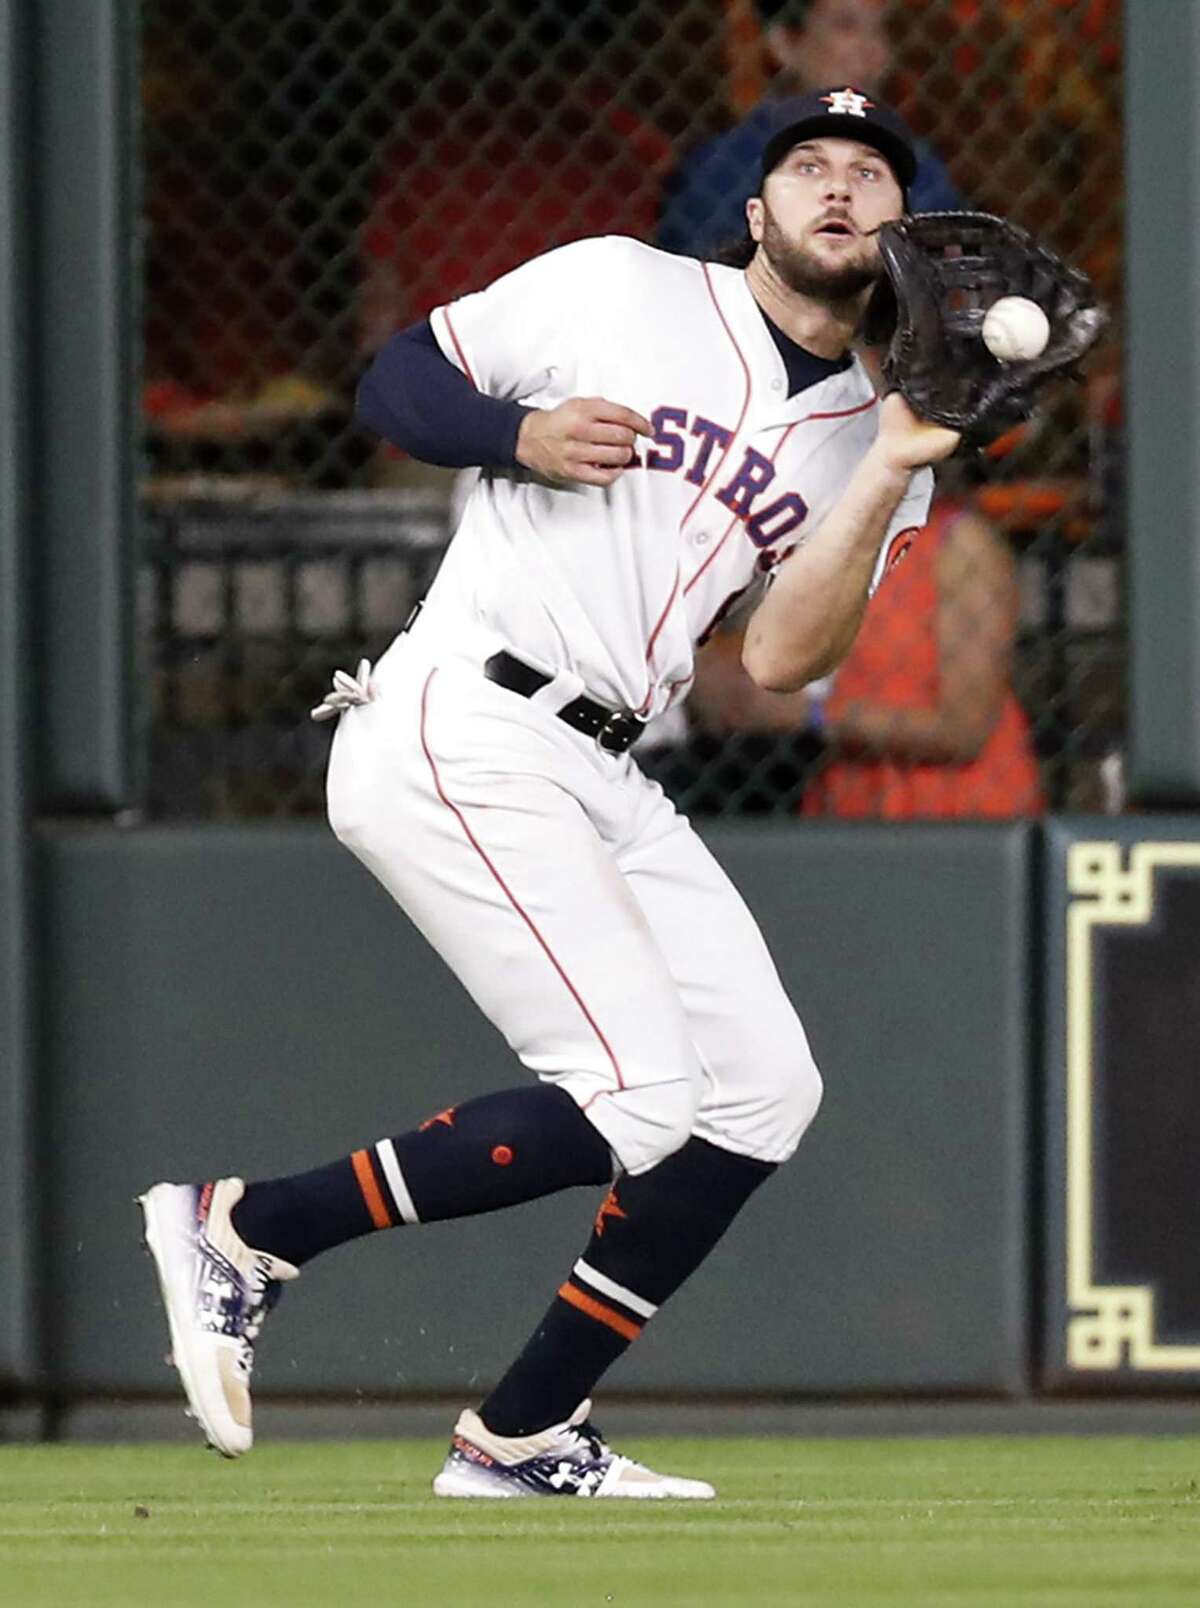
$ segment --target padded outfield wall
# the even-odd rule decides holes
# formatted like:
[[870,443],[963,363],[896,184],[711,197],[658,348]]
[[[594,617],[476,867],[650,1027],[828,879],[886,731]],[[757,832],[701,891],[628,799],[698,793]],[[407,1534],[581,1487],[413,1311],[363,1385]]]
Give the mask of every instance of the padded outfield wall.
[[[828,1080],[825,1107],[797,1157],[752,1203],[705,1270],[664,1312],[611,1377],[611,1389],[681,1392],[1020,1392],[1028,1382],[1028,977],[1031,937],[1029,828],[787,828],[714,832],[712,843],[756,910]],[[447,1103],[525,1076],[444,967],[364,871],[319,828],[47,831],[39,844],[47,970],[56,981],[44,1063],[45,1194],[52,1203],[43,1380],[58,1397],[170,1391],[152,1269],[140,1252],[135,1194],[154,1178],[294,1170],[412,1125]],[[586,1240],[597,1192],[579,1191],[493,1218],[385,1234],[316,1263],[287,1298],[263,1350],[259,1388],[274,1392],[479,1393],[519,1344]]]

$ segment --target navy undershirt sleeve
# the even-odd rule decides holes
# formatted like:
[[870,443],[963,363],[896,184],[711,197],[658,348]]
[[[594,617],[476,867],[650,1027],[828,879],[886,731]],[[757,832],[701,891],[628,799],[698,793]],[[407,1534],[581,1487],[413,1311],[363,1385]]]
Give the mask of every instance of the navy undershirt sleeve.
[[355,402],[358,419],[368,428],[420,461],[446,467],[516,468],[515,448],[521,421],[531,409],[517,402],[496,399],[483,394],[442,354],[428,318],[393,335],[381,349],[360,381]]

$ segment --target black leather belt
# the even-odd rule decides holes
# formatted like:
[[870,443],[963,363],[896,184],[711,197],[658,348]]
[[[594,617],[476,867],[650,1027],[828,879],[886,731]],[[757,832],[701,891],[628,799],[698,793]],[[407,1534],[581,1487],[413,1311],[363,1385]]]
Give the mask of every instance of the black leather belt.
[[[556,711],[557,717],[578,731],[595,738],[600,747],[615,754],[624,754],[645,729],[645,722],[631,711],[610,709],[586,696],[579,696]],[[483,672],[492,681],[528,699],[550,683],[554,678],[525,663],[503,649],[486,659]]]

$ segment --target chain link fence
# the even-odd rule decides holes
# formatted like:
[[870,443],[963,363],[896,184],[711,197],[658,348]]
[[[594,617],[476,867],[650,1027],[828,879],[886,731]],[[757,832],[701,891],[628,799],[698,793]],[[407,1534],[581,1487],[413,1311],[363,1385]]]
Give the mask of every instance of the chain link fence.
[[379,653],[429,583],[452,527],[453,479],[380,446],[355,428],[351,403],[359,373],[391,332],[550,246],[593,233],[628,233],[672,249],[708,255],[738,224],[765,134],[787,120],[787,96],[806,84],[846,81],[880,87],[925,142],[914,206],[978,206],[1021,222],[1090,273],[1115,316],[1084,385],[1064,389],[993,458],[946,474],[930,531],[878,595],[852,659],[829,687],[785,701],[754,693],[737,666],[737,622],[707,648],[688,710],[640,745],[641,762],[694,814],[1007,815],[1120,806],[1126,662],[1119,375],[1121,193],[1120,0],[506,0],[143,0],[144,478],[139,604],[144,669],[147,813],[160,817],[291,815],[320,811],[328,730],[306,721],[334,666]]

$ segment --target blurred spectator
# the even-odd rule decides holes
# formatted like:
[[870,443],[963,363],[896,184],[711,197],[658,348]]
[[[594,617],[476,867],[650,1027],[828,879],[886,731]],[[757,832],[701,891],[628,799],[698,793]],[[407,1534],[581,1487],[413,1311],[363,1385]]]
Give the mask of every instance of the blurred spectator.
[[[707,259],[745,231],[744,202],[757,186],[762,148],[769,138],[793,120],[796,95],[837,82],[873,89],[887,76],[892,55],[885,25],[885,0],[759,0],[758,9],[765,31],[766,46],[779,71],[768,96],[736,127],[698,146],[684,158],[668,181],[658,240],[666,249]],[[908,198],[912,211],[951,209],[963,204],[941,161],[927,144],[920,146],[921,164]]]
[[815,727],[826,741],[823,762],[812,769],[799,806],[804,815],[875,819],[1009,817],[1041,813],[1042,788],[1028,721],[1010,686],[1019,604],[1015,565],[1005,542],[963,502],[947,499],[936,502],[929,524],[901,557],[869,605],[859,637],[828,688],[783,695],[764,693],[743,673],[732,640],[700,657],[691,705],[698,720],[712,728],[790,734]]
[[1122,134],[1121,0],[905,0],[891,9],[895,69],[888,84],[911,127],[948,151],[958,183],[976,205],[1019,222],[1091,275],[1104,300],[1119,297],[1121,244]]
[[828,746],[828,762],[804,793],[803,814],[882,818],[1014,817],[1042,812],[1041,782],[1028,721],[1010,686],[1019,605],[1015,566],[1007,545],[986,522],[958,501],[937,501],[930,521],[870,603],[857,642],[836,675],[828,699],[815,705]]
[[362,239],[363,281],[360,300],[359,343],[363,355],[373,354],[394,331],[426,315],[435,306],[482,287],[530,257],[582,237],[618,233],[651,240],[658,220],[662,180],[673,156],[670,139],[625,105],[601,59],[594,59],[576,78],[552,55],[531,60],[517,76],[519,94],[506,82],[482,79],[477,93],[463,105],[418,108],[383,159]]
[[[456,101],[457,79],[439,85],[440,95],[410,110],[381,163],[362,237],[358,329],[360,356],[371,356],[392,334],[426,315],[436,306],[485,286],[529,258],[582,237],[618,233],[651,240],[658,221],[662,182],[674,150],[666,135],[636,115],[618,92],[611,36],[602,9],[581,7],[578,18],[544,5],[531,19],[512,14],[502,79],[482,60],[467,99]],[[385,443],[377,449],[373,477],[376,484],[448,488],[455,478],[452,472],[415,462]],[[469,41],[464,44],[460,63],[467,74],[473,64]],[[493,22],[503,27],[506,14],[501,6]]]
[[180,48],[172,25],[182,21],[177,7],[157,1],[144,48],[142,94],[146,162],[144,188],[144,404],[149,464],[160,475],[271,473],[282,480],[320,478],[328,436],[345,422],[348,407],[323,373],[319,354],[325,333],[310,293],[319,271],[291,209],[293,179],[264,159],[245,109],[245,85],[223,78],[215,62]]

